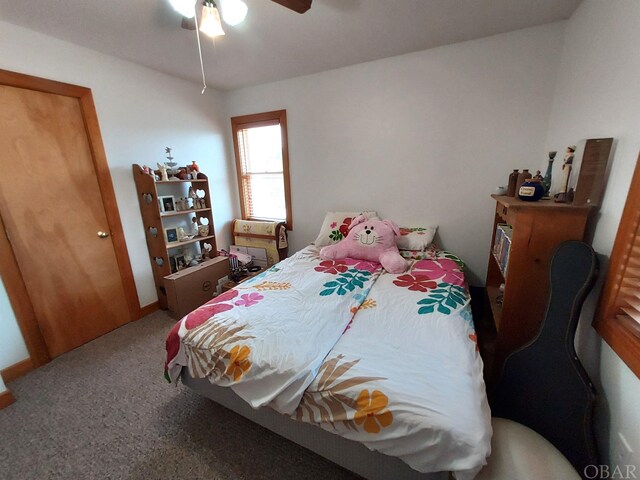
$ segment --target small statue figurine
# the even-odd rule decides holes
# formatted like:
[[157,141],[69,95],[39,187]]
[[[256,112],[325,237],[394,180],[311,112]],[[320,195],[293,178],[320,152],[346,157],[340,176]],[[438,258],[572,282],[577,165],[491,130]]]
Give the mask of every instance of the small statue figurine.
[[182,227],[178,227],[177,232],[178,239],[179,241],[183,241],[185,240],[186,234],[183,228]]
[[552,170],[553,162],[556,156],[557,151],[550,151],[548,154],[549,159],[548,160],[548,164],[546,172],[544,177],[542,181],[542,184],[544,188],[544,194],[543,198],[549,198],[549,194],[551,186],[552,180]]
[[543,178],[540,170],[537,170],[535,175],[533,176],[533,180],[542,182]]
[[559,203],[566,203],[568,200],[568,194],[567,196],[569,182],[576,146],[572,144],[572,146],[567,147],[564,159],[564,163],[562,168],[563,174],[560,191],[556,196],[555,201]]
[[168,178],[167,167],[165,164],[161,164],[157,163],[158,169],[160,171],[161,175],[161,181],[168,181]]
[[192,220],[192,228],[191,230],[193,235],[197,236],[199,233],[199,229],[196,216],[193,216],[191,222]]
[[172,147],[166,147],[165,149],[165,153],[167,153],[167,157],[166,157],[169,161],[170,162],[172,161],[174,157],[171,156]]

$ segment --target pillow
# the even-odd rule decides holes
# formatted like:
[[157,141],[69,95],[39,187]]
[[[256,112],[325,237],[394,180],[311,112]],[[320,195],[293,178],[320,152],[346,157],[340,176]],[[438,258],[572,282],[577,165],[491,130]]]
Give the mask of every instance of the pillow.
[[396,244],[400,250],[416,250],[423,251],[432,243],[438,227],[436,226],[429,226],[425,227],[400,227],[400,235],[396,240]]
[[328,212],[325,217],[319,235],[313,243],[319,247],[335,244],[347,236],[349,226],[351,223],[352,219],[361,214],[365,215],[370,219],[378,219],[377,212],[371,211],[365,212]]
[[408,260],[436,259],[439,251],[439,248],[433,243],[424,250],[409,250],[399,249],[400,255],[404,258]]

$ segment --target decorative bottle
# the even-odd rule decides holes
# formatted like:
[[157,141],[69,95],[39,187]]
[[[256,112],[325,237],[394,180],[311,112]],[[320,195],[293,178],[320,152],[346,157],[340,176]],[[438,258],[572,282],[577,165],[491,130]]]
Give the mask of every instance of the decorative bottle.
[[512,173],[509,176],[507,194],[507,196],[512,197],[516,196],[516,185],[519,173],[519,169],[514,169]]
[[517,178],[516,187],[515,191],[517,196],[520,189],[520,188],[524,182],[532,177],[532,175],[529,171],[528,169],[523,169],[523,171],[519,174]]

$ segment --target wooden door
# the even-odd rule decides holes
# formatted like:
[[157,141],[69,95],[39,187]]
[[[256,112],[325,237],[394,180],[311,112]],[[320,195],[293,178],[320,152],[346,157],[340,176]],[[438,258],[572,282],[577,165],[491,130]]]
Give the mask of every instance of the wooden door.
[[130,321],[130,314],[97,176],[80,100],[71,96],[0,85],[0,210],[9,240],[49,354],[54,357],[85,343]]

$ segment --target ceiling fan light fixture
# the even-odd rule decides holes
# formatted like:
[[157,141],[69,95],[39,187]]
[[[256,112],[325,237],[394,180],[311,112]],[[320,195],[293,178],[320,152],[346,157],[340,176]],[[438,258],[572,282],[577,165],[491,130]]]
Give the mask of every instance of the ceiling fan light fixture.
[[195,1],[193,0],[169,0],[169,2],[174,9],[184,17],[189,19],[195,17],[195,7],[194,9]]
[[247,14],[248,8],[246,4],[241,0],[219,0],[224,22],[231,26],[235,26],[243,22]]
[[212,38],[225,35],[225,33],[222,27],[220,16],[219,12],[214,3],[209,1],[205,1],[199,30],[205,34]]

